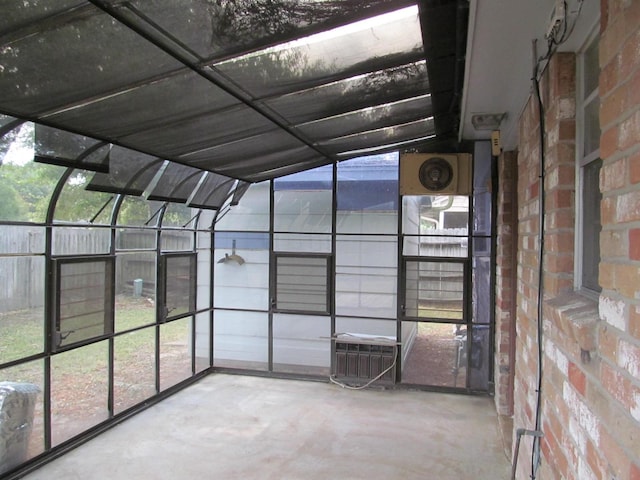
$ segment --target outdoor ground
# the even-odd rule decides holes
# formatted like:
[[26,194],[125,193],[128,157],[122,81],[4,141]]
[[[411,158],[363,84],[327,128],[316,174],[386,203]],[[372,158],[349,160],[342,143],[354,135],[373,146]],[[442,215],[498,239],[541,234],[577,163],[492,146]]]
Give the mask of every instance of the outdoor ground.
[[[108,418],[108,367],[109,341],[103,341],[54,355],[51,360],[51,390],[52,442],[54,446],[76,435]],[[114,412],[118,413],[154,395],[156,391],[155,378],[156,365],[155,352],[156,326],[150,326],[116,336],[114,340],[114,380],[113,403]],[[0,315],[0,336],[3,340],[0,349],[0,361],[5,362],[42,352],[44,329],[41,310],[31,310]],[[163,390],[191,376],[191,358],[189,346],[190,330],[190,319],[181,319],[160,326],[160,389]],[[123,331],[149,324],[155,317],[155,306],[148,299],[120,296],[116,304],[116,331]],[[23,382],[31,383],[44,390],[44,360],[35,360],[28,363],[0,370],[0,381]],[[43,397],[40,393],[35,404],[33,428],[29,449],[29,457],[44,451]]]

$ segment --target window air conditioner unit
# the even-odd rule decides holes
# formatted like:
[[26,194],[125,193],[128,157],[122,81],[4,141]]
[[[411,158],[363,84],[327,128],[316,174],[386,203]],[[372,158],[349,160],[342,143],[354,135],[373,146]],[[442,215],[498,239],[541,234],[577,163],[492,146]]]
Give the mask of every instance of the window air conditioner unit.
[[471,154],[462,153],[454,154],[422,153],[408,153],[400,155],[400,195],[470,195],[472,191],[472,159]]

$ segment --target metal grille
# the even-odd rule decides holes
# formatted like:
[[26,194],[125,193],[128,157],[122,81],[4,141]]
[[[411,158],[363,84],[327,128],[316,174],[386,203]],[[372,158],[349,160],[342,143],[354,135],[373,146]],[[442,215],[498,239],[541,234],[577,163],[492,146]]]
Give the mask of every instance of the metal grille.
[[389,368],[394,364],[394,360],[396,355],[396,346],[392,345],[336,341],[334,368],[335,370],[334,375],[336,379],[353,383],[364,383],[375,378],[388,369],[390,369],[376,382],[387,384],[394,384],[396,379],[395,368]]

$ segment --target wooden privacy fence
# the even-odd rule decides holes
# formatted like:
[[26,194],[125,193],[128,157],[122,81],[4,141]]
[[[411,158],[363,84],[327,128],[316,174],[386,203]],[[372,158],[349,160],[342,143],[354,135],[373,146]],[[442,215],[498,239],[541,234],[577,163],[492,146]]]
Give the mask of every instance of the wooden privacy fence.
[[[38,226],[0,226],[0,313],[36,308],[41,308],[44,304],[45,278],[45,228]],[[152,295],[156,285],[156,266],[157,262],[155,249],[157,232],[152,230],[121,229],[117,232],[116,281],[116,293],[131,292],[134,280],[142,278],[145,295]],[[54,233],[53,252],[55,256],[108,254],[110,243],[110,228],[73,228],[64,226],[55,228]],[[171,251],[189,251],[192,247],[192,233],[185,231],[163,231],[162,236],[163,249]],[[130,249],[139,250],[134,253],[126,253]],[[149,249],[141,253],[139,249]]]

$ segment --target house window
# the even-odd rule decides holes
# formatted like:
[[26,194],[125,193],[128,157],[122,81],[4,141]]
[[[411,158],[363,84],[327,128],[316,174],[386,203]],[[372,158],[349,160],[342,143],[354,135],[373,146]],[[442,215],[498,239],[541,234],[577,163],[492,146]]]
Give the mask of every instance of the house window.
[[55,307],[54,349],[58,350],[63,348],[107,335],[113,332],[113,273],[114,261],[113,257],[103,257],[77,258],[54,259],[56,276]]
[[330,290],[330,264],[328,255],[277,254],[275,258],[275,287],[274,310],[282,312],[287,312],[321,314],[330,314],[330,308],[329,296]]
[[188,253],[190,254],[165,254],[161,256],[160,267],[160,290],[159,292],[162,309],[161,314],[161,321],[176,319],[195,312],[196,306],[196,254]]
[[599,184],[599,179],[602,162],[599,156],[600,129],[599,120],[599,96],[598,92],[599,74],[598,49],[599,37],[595,36],[587,44],[583,51],[578,54],[578,72],[577,131],[578,147],[577,178],[578,184],[576,190],[577,195],[576,234],[577,251],[576,266],[576,288],[586,294],[597,295],[601,289],[598,280],[600,257],[600,247],[599,238],[601,229],[600,210],[601,194]]

